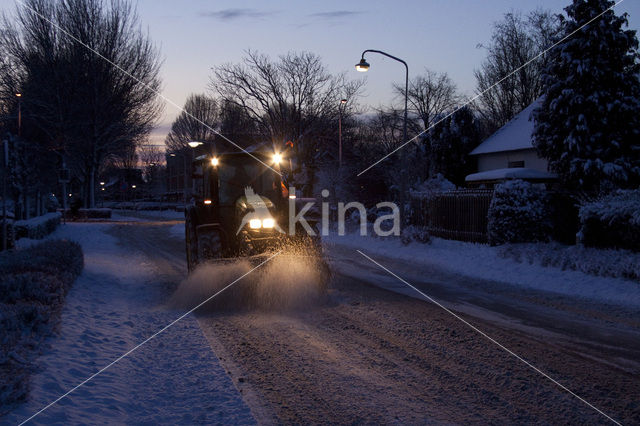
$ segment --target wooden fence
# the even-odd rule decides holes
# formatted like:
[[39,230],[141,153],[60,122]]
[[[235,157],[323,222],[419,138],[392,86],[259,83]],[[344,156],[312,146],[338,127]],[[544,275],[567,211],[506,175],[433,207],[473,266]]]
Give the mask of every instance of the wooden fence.
[[464,241],[486,243],[487,239],[488,210],[494,190],[478,189],[460,190],[451,191],[424,198],[417,197],[412,199],[412,211],[411,224],[425,227],[432,235],[443,238]]

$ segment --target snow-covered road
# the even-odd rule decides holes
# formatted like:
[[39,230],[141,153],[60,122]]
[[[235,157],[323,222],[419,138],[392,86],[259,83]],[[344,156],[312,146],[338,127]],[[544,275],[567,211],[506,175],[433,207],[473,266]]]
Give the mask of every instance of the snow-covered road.
[[[302,310],[249,310],[201,311],[185,319],[34,419],[36,423],[78,424],[323,423],[605,423],[606,418],[490,342],[439,307],[418,298],[409,289],[355,252],[356,245],[333,243],[328,252],[334,274],[326,303],[313,304]],[[640,423],[640,328],[633,308],[606,306],[525,286],[515,286],[445,268],[445,264],[387,255],[370,247],[372,256],[589,401],[623,423]],[[79,241],[85,250],[86,269],[68,295],[59,334],[49,339],[50,346],[37,361],[41,368],[33,377],[30,399],[1,420],[14,423],[24,420],[181,314],[165,306],[186,272],[182,224],[174,220],[122,217],[111,223],[69,224],[54,235]],[[295,269],[285,263],[274,279],[282,285]]]
[[[28,401],[14,409],[2,422],[15,423],[22,422],[179,316],[181,312],[167,310],[163,305],[183,273],[178,264],[175,277],[152,261],[153,252],[146,253],[120,245],[117,235],[130,226],[145,226],[130,224],[71,223],[60,227],[52,237],[76,240],[82,245],[85,257],[85,269],[69,293],[64,307],[59,333],[50,338],[42,356],[37,361],[40,370],[32,376],[31,390]],[[193,316],[188,316],[157,337],[33,419],[36,424],[178,424],[255,423],[252,415],[211,349]],[[164,229],[168,238],[168,226],[150,227],[150,231]]]

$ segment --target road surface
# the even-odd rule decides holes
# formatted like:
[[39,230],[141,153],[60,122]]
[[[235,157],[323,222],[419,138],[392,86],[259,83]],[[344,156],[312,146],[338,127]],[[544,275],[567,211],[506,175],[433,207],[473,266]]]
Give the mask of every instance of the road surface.
[[[387,275],[348,249],[334,247],[329,254],[334,270],[326,302],[302,309],[280,312],[272,310],[198,312],[198,321],[210,344],[260,423],[373,423],[483,422],[608,423],[607,418],[434,304],[376,286],[391,286]],[[451,278],[452,286],[434,286],[426,279],[412,282],[484,332],[617,421],[624,423],[640,423],[640,318],[637,313],[579,303],[568,298],[511,288],[495,283]],[[157,251],[156,260],[169,274],[185,274],[181,239],[167,237],[165,225],[136,223],[119,226],[114,235],[146,252]],[[407,271],[413,268],[385,259],[378,259],[394,270]]]

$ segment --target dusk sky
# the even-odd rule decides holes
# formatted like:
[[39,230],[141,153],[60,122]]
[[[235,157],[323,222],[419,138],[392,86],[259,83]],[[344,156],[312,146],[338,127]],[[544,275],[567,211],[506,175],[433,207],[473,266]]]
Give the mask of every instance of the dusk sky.
[[[486,52],[477,45],[489,42],[493,23],[510,11],[528,12],[539,7],[559,14],[570,0],[540,0],[523,2],[510,0],[475,0],[351,1],[295,2],[278,0],[274,1],[138,0],[138,10],[142,24],[160,48],[164,59],[162,71],[164,96],[181,106],[190,93],[206,91],[212,67],[222,63],[239,61],[247,48],[274,56],[291,51],[307,50],[319,54],[331,72],[347,72],[352,79],[366,77],[355,71],[354,66],[364,49],[379,49],[406,60],[410,68],[410,77],[421,73],[425,67],[440,72],[447,72],[464,94],[473,95],[475,80],[473,72],[483,61]],[[370,53],[367,57],[372,69],[367,73],[363,104],[373,106],[392,102],[392,84],[403,82],[403,65],[379,55]],[[626,0],[616,7],[616,13],[628,12],[631,29],[640,29],[640,1]],[[154,143],[162,143],[168,127],[179,111],[168,103],[158,127],[154,133]],[[2,0],[2,10],[13,10],[13,1]]]

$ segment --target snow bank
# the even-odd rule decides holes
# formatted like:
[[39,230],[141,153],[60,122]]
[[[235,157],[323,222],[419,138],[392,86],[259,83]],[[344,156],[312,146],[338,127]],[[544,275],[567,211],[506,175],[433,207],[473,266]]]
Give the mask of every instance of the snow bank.
[[24,238],[35,239],[41,239],[50,234],[55,230],[60,223],[61,217],[61,213],[56,212],[52,212],[26,220],[22,220],[14,222],[14,231],[16,239]]
[[533,289],[594,300],[603,303],[609,303],[636,307],[640,307],[640,286],[637,282],[617,278],[592,276],[579,271],[571,271],[552,266],[546,267],[539,264],[522,263],[502,257],[500,248],[478,244],[434,238],[431,244],[411,243],[405,246],[396,238],[382,238],[362,237],[357,234],[351,234],[341,237],[335,234],[322,238],[328,246],[339,245],[361,250],[366,253],[409,261],[419,270],[421,264],[466,276],[494,281],[514,286]]
[[143,210],[119,210],[113,212],[113,218],[117,220],[132,220],[136,221],[155,220],[184,220],[185,216],[184,211],[162,210],[163,211]]

